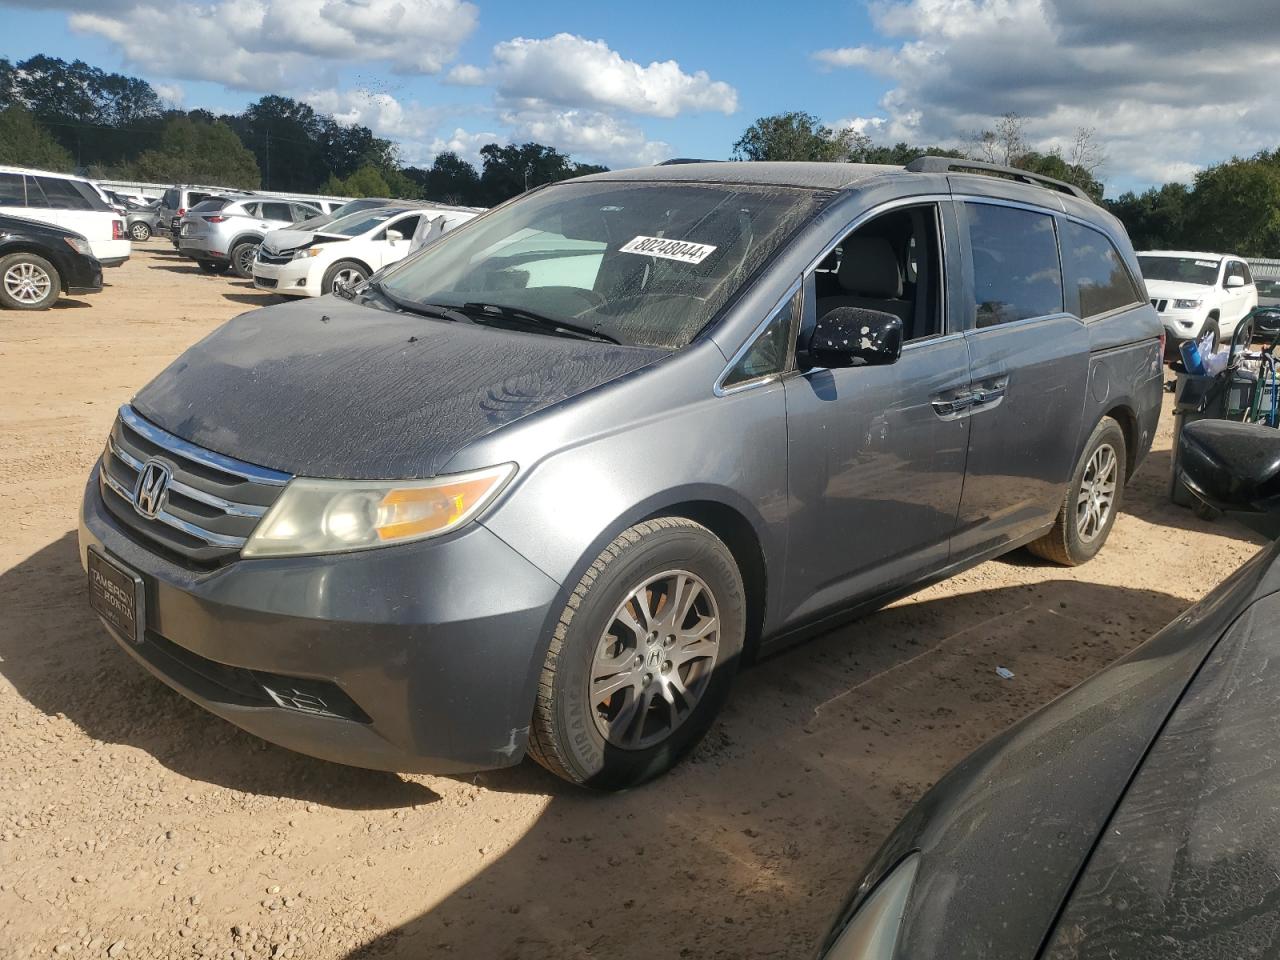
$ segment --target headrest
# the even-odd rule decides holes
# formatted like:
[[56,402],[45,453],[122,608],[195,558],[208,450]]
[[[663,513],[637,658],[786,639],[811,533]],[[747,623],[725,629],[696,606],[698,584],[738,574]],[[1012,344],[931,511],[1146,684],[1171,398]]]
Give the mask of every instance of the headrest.
[[889,241],[880,237],[854,237],[847,238],[842,245],[842,257],[838,274],[839,283],[846,292],[862,297],[884,299],[897,299],[902,296],[903,284],[897,259]]

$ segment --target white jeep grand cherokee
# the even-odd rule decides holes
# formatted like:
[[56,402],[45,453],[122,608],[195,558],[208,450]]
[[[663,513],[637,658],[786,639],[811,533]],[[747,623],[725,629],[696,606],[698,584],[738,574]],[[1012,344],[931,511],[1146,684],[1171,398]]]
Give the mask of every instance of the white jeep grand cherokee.
[[1159,314],[1167,333],[1167,355],[1176,356],[1180,342],[1199,338],[1207,331],[1213,331],[1215,345],[1229,340],[1239,322],[1258,305],[1258,293],[1248,265],[1243,258],[1232,255],[1175,251],[1138,252],[1138,259],[1152,304]]

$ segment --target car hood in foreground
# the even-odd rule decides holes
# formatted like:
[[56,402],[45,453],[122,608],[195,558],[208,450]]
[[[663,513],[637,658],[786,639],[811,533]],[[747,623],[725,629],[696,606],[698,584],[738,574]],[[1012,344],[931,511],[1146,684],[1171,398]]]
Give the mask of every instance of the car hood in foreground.
[[1258,597],[1280,590],[1280,570],[1274,565],[1280,545],[1265,549],[1202,601],[1138,649],[980,748],[939,782],[907,816],[877,854],[826,942],[830,943],[876,882],[913,849],[920,852],[920,865],[902,923],[895,958],[917,960],[1028,960],[1038,955],[1066,897],[1144,755],[1205,658],[1244,608]]
[[380,310],[328,297],[262,309],[233,319],[184,353],[137,395],[132,404],[140,414],[171,433],[218,453],[297,475],[361,479],[435,476],[464,445],[530,414],[650,364],[669,351],[509,331]]
[[1280,595],[1263,598],[1245,611],[1207,661],[1163,730],[1102,837],[1056,929],[1047,959],[1167,957],[1204,960],[1230,956],[1280,956],[1280,713],[1276,708],[1280,679]]

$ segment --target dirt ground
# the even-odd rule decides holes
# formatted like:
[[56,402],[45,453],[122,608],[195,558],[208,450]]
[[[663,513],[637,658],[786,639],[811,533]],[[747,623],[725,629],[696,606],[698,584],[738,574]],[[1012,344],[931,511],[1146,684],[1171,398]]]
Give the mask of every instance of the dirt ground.
[[974,746],[1134,647],[1239,566],[1263,540],[1229,521],[1206,522],[1166,502],[1170,417],[1103,553],[1082,569],[1062,570],[1018,553],[937,586],[857,623],[765,661],[742,675],[726,713],[691,760],[662,781],[621,796],[590,795],[562,784],[532,764],[459,779],[366,772],[305,758],[264,743],[203,712],[139,669],[113,644],[88,610],[74,532],[79,498],[117,407],[176,355],[230,316],[273,301],[240,280],[203,276],[158,241],[139,246],[99,296],[66,300],[49,313],[0,315],[0,896],[0,957],[579,958],[808,957],[856,874],[913,800]]

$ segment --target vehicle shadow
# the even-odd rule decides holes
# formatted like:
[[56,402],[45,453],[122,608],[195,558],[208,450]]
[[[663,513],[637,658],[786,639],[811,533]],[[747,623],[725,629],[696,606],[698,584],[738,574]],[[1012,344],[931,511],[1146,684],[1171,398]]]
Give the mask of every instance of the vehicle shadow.
[[57,310],[87,308],[93,305],[83,300],[71,299],[64,296],[55,301],[51,308]]
[[224,278],[226,274],[207,274],[187,258],[173,258],[179,261],[173,264],[150,264],[149,268],[151,269],[183,274],[206,276],[213,278]]
[[237,293],[222,293],[223,298],[233,302],[253,306],[268,306],[286,302],[287,298],[280,295],[262,292],[254,294],[248,293],[241,294]]
[[[982,742],[1128,651],[1180,613],[1186,601],[1163,593],[1065,580],[906,601],[759,663],[742,673],[723,716],[690,759],[662,780],[623,794],[598,795],[567,786],[530,764],[475,777],[486,789],[551,795],[541,814],[520,840],[455,889],[421,890],[422,915],[352,949],[347,960],[441,956],[509,958],[794,957],[809,956],[862,867],[905,811],[938,777]],[[1012,681],[997,676],[997,665],[1014,671]]]
[[205,712],[146,673],[115,645],[89,608],[74,530],[0,575],[0,671],[21,697],[46,714],[63,714],[93,739],[136,747],[185,777],[250,793],[294,798],[355,810],[391,809],[429,803],[439,798],[427,787],[394,774],[356,769],[309,758],[269,744]]

